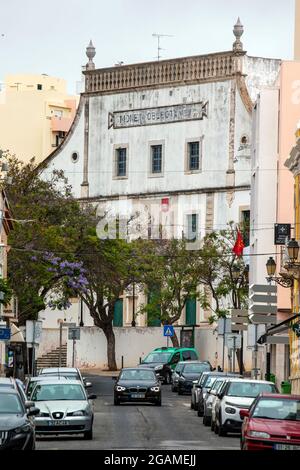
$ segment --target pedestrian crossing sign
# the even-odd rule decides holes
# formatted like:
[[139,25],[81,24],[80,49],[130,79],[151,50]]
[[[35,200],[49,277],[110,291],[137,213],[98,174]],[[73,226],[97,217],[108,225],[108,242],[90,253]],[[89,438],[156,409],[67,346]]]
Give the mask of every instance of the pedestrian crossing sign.
[[164,336],[166,337],[170,337],[174,336],[174,327],[170,325],[164,325]]

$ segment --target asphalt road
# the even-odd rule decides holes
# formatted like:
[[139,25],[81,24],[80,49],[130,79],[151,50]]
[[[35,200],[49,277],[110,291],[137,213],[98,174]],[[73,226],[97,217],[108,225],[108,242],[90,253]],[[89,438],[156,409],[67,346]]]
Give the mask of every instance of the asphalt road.
[[233,435],[226,437],[220,437],[211,432],[210,427],[205,427],[202,423],[202,419],[197,416],[196,412],[190,409],[190,396],[179,396],[171,391],[170,386],[162,385],[162,407],[157,407],[151,404],[123,404],[117,407],[113,405],[113,382],[110,377],[88,376],[93,383],[93,388],[89,389],[90,393],[95,393],[99,397],[95,400],[94,437],[92,441],[86,441],[80,436],[37,437],[36,449],[56,450],[89,449],[103,449],[108,450],[112,449],[179,450],[199,450],[214,449],[235,450],[239,449],[239,435]]

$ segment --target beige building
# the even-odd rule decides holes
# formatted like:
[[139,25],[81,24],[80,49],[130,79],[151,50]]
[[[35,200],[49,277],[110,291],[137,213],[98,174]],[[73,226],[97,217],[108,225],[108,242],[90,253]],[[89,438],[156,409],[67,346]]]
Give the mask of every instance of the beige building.
[[72,123],[75,115],[77,103],[77,97],[68,95],[65,80],[44,75],[10,75],[6,77],[0,93],[0,149],[9,151],[24,161],[29,161],[33,156],[39,162],[51,153],[62,142]]
[[294,59],[296,60],[300,60],[300,0],[295,0],[295,31],[294,50]]

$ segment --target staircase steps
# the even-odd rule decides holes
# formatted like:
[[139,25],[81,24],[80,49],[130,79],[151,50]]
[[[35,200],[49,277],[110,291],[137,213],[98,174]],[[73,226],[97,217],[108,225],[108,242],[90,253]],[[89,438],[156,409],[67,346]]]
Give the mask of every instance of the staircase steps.
[[[59,347],[57,348],[52,350],[38,358],[36,362],[37,369],[51,367],[59,367],[59,353],[60,349]],[[67,363],[67,345],[66,343],[62,345],[61,352],[61,367],[66,367]]]

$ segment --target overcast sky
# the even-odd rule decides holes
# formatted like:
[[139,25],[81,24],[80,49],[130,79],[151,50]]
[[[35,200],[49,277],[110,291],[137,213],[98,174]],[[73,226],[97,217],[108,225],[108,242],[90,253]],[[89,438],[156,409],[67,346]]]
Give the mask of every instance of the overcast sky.
[[13,73],[42,73],[66,79],[69,92],[75,92],[75,84],[80,78],[81,66],[86,64],[85,48],[91,38],[95,44],[97,54],[94,60],[97,68],[111,66],[120,61],[131,63],[154,60],[157,55],[157,42],[151,33],[160,33],[174,36],[161,38],[161,45],[165,50],[160,52],[165,59],[227,50],[231,50],[234,39],[232,28],[239,15],[245,29],[242,41],[249,55],[287,59],[293,59],[294,15],[294,0],[50,0],[0,0],[0,82],[4,80],[5,75]]

